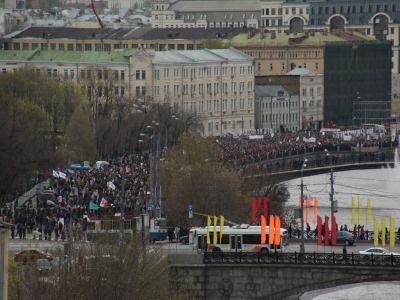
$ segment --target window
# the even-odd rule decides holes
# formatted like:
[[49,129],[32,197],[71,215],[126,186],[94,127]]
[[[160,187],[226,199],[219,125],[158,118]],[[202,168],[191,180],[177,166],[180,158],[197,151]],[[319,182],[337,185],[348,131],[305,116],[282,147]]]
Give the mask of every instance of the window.
[[53,77],[56,78],[57,76],[57,69],[53,69]]
[[64,51],[65,49],[65,45],[64,44],[60,44],[59,43],[58,48],[60,51]]
[[140,96],[140,88],[138,85],[136,88],[136,96]]
[[142,75],[141,78],[143,80],[147,79],[146,78],[146,71],[144,70],[142,70],[141,75]]
[[68,79],[68,71],[66,68],[64,71],[64,79]]
[[39,48],[38,47],[38,43],[32,43],[32,50]]
[[122,85],[120,88],[120,94],[122,97],[123,95],[124,97],[125,89]]
[[73,51],[74,49],[73,48],[73,44],[68,44],[67,47],[68,52],[69,51]]
[[22,50],[29,50],[29,44],[27,43],[23,43],[22,46]]
[[136,80],[140,80],[140,70],[136,70]]
[[100,81],[102,78],[102,70],[98,70],[98,76],[97,76]]
[[124,70],[121,70],[120,74],[120,78],[121,80],[125,80],[125,74]]
[[117,70],[115,70],[114,73],[114,79],[117,80],[118,80],[119,76],[119,74]]
[[76,51],[82,51],[82,44],[76,44]]
[[92,51],[92,45],[90,44],[85,44],[85,51]]

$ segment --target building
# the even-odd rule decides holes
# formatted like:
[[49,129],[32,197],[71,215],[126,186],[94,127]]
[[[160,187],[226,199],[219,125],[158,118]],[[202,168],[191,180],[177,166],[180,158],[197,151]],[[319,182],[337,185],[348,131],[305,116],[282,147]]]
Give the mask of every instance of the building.
[[228,38],[238,33],[238,31],[225,29],[206,29],[198,28],[190,29],[184,28],[162,29],[153,29],[145,25],[144,27],[131,29],[91,28],[49,27],[30,27],[20,32],[15,32],[3,38],[2,44],[4,49],[9,50],[32,50],[38,48],[42,50],[81,51],[110,51],[128,48],[134,48],[155,49],[156,51],[173,50],[194,50],[202,48],[203,41],[208,40],[217,36],[223,38]]
[[275,132],[297,131],[301,129],[301,120],[302,120],[299,95],[291,92],[286,88],[280,85],[255,85],[255,92],[256,97],[255,108],[255,113],[256,129],[271,129]]
[[143,49],[129,49],[107,52],[102,51],[98,52],[58,51],[34,49],[30,50],[0,51],[0,68],[2,72],[9,72],[19,68],[29,67],[35,72],[45,74],[56,79],[73,81],[81,85],[87,90],[89,97],[97,97],[102,100],[113,96],[139,100],[144,102],[167,103],[177,112],[185,112],[194,116],[200,125],[198,133],[205,136],[232,133],[237,134],[254,129],[254,72],[253,59],[245,54],[235,49],[170,51],[157,52]]
[[294,34],[289,32],[283,33],[274,33],[276,32],[266,33],[261,32],[259,33],[243,33],[235,35],[229,40],[229,44],[251,56],[255,59],[256,71],[256,76],[269,76],[284,75],[296,68],[306,68],[316,74],[324,74],[324,50],[325,44],[329,42],[342,41],[370,40],[371,38],[358,33],[348,34],[321,32],[315,32]]
[[309,129],[320,130],[323,126],[323,115],[324,93],[324,89],[323,74],[315,74],[311,73],[308,69],[304,68],[296,68],[288,73],[288,75],[293,76],[299,76],[299,90],[301,110],[302,120],[302,128]]
[[331,121],[335,123],[339,126],[346,126],[357,125],[366,123],[379,124],[383,124],[389,120],[391,116],[391,62],[392,48],[391,43],[387,42],[370,41],[368,42],[343,42],[329,43],[325,45],[324,74],[324,119],[325,125]]
[[258,28],[260,17],[260,2],[256,0],[242,1],[238,0],[216,1],[178,1],[171,3],[166,0],[153,0],[152,21],[153,28]]
[[257,28],[278,33],[287,32],[296,33],[317,31],[336,32],[347,32],[357,31],[368,36],[383,40],[389,40],[393,42],[393,73],[400,73],[400,63],[399,59],[400,51],[399,37],[400,33],[400,5],[397,0],[308,0],[279,0],[257,1],[187,1],[183,0],[172,3],[166,0],[153,0],[152,23],[153,27],[160,28],[170,28],[174,27],[185,28],[213,28],[220,27]]
[[154,101],[158,103],[168,103],[177,110],[183,108],[184,112],[196,115],[201,124],[200,133],[205,136],[218,135],[229,133],[239,134],[254,129],[254,74],[253,59],[245,54],[235,49],[225,49],[211,50],[205,49],[190,51],[172,51],[158,52],[153,60],[154,78]]

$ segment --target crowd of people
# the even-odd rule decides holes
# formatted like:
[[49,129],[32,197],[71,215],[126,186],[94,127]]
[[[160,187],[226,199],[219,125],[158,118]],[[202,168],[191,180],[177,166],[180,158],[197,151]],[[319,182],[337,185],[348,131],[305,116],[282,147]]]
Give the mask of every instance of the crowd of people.
[[368,135],[359,135],[345,136],[332,132],[321,132],[317,131],[313,132],[298,132],[296,133],[288,132],[254,136],[241,136],[237,137],[229,135],[219,138],[217,142],[223,150],[223,161],[236,167],[242,167],[251,164],[272,159],[325,150],[334,151],[340,149],[340,151],[349,151],[353,148],[362,145],[362,147],[384,147],[392,144],[391,136],[387,134],[383,135],[378,138],[372,138]]
[[50,184],[47,190],[43,191],[25,205],[16,209],[4,208],[0,211],[3,220],[14,225],[11,229],[12,238],[18,237],[23,240],[28,234],[32,234],[34,238],[50,240],[64,239],[71,235],[79,240],[88,228],[88,221],[96,219],[113,219],[119,213],[123,213],[125,218],[129,218],[146,210],[146,203],[148,196],[149,188],[149,155],[130,155],[111,161],[109,165],[99,168],[62,169],[64,176],[57,176],[50,178]]

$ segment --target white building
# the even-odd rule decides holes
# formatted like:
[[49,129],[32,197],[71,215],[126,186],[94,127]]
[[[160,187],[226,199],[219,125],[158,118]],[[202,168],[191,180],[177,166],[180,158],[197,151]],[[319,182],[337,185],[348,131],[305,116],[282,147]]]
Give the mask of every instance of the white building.
[[256,99],[255,106],[255,111],[256,129],[271,129],[276,132],[295,131],[301,130],[302,126],[301,121],[302,117],[300,107],[299,96],[280,85],[255,85],[255,92]]
[[242,52],[232,49],[177,51],[171,51],[157,52],[153,61],[153,90],[154,101],[160,103],[167,103],[177,110],[181,109],[186,113],[195,115],[201,125],[199,129],[201,135],[205,136],[218,135],[229,133],[240,134],[254,128],[254,74],[253,59]]
[[324,94],[324,81],[323,74],[315,74],[311,73],[308,69],[304,68],[296,68],[288,73],[288,75],[299,76],[300,78],[300,99],[302,119],[302,128],[319,129],[323,126],[323,116]]

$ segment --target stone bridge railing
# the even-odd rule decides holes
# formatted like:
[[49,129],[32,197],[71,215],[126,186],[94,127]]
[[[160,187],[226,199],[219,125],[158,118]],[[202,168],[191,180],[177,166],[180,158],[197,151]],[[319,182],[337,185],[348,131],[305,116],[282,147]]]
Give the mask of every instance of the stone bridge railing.
[[187,295],[186,299],[216,300],[227,299],[231,300],[248,299],[298,299],[304,292],[347,284],[374,281],[395,281],[400,280],[400,269],[396,257],[383,257],[379,258],[375,257],[367,259],[362,256],[348,254],[344,257],[339,254],[316,254],[310,253],[300,257],[299,254],[283,255],[262,258],[256,254],[252,255],[228,256],[223,258],[214,256],[206,257],[203,262],[181,263],[170,264],[171,280],[171,288],[180,289]]

